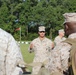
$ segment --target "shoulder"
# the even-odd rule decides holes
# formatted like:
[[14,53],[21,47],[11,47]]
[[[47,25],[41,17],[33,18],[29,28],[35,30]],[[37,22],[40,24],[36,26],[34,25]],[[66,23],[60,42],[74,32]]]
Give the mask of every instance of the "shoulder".
[[32,41],[35,41],[39,39],[40,38],[36,38]]
[[5,36],[13,36],[11,34],[0,28],[0,34],[1,34]]
[[47,38],[45,38],[47,42],[52,43],[52,40]]
[[54,38],[56,39],[54,40],[61,38],[58,36]]
[[65,42],[61,42],[61,43],[55,46],[54,50],[65,51],[66,51],[70,50],[71,46],[71,45]]
[[73,34],[70,34],[68,38],[72,38],[72,39],[76,38],[76,33],[71,33]]
[[64,36],[62,39],[63,41],[67,39],[65,38]]
[[0,38],[2,38],[4,40],[9,40],[10,38],[14,38],[13,37],[11,34],[0,28]]
[[35,42],[39,40],[39,38],[35,38],[35,39],[31,41],[34,42]]

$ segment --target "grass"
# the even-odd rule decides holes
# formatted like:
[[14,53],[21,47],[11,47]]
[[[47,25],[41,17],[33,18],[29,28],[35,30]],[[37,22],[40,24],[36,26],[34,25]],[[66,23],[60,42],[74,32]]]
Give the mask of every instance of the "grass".
[[32,62],[34,57],[34,53],[30,53],[28,52],[29,44],[20,44],[21,51],[23,56],[24,61],[27,63],[31,63]]
[[[26,63],[32,63],[33,62],[34,54],[35,53],[30,53],[28,52],[29,44],[20,44],[20,46],[23,58]],[[28,68],[32,73],[32,67],[28,67]]]

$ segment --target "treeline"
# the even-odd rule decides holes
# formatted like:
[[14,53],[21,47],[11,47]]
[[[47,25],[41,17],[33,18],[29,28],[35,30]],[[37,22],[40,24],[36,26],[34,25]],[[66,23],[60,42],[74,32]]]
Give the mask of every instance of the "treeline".
[[46,36],[53,39],[57,34],[57,31],[62,28],[63,28],[63,24],[64,20],[62,13],[63,14],[66,12],[76,12],[76,0],[0,0],[0,28],[1,28],[12,34],[16,40],[19,40],[20,38],[20,33],[19,31],[15,31],[15,29],[21,27],[21,37],[22,35],[21,39],[24,40],[31,40],[37,37],[38,26],[43,25],[46,27],[46,34],[47,34]]

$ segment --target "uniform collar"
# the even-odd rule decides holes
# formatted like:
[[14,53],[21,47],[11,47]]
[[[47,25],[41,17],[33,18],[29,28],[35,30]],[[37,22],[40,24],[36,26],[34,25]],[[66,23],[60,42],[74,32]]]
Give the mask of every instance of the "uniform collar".
[[40,40],[39,36],[38,38],[40,41],[45,41],[46,40],[46,36],[43,40]]
[[70,34],[68,38],[72,38],[72,39],[76,38],[76,33],[71,33],[73,34]]

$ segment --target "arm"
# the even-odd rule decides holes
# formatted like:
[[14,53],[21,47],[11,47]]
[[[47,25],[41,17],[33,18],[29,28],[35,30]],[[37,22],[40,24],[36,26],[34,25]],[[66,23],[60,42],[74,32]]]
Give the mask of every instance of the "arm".
[[[9,35],[8,38],[8,45],[7,50],[6,63],[6,72],[7,74],[6,75],[18,75],[20,71],[21,72],[22,72],[21,68],[18,68],[17,65],[21,64],[20,61],[24,62],[22,56],[20,49],[17,43],[11,35]],[[8,73],[9,73],[10,74],[8,74]]]
[[71,45],[67,44],[68,43],[63,43],[63,44],[60,51],[61,53],[61,62],[63,70],[64,71],[68,70],[68,61],[70,53]]
[[52,50],[54,47],[54,42],[52,42]]
[[49,51],[51,51],[54,47],[54,42],[50,41],[49,44]]
[[34,45],[32,41],[28,49],[28,51],[31,52],[29,53],[34,52]]

